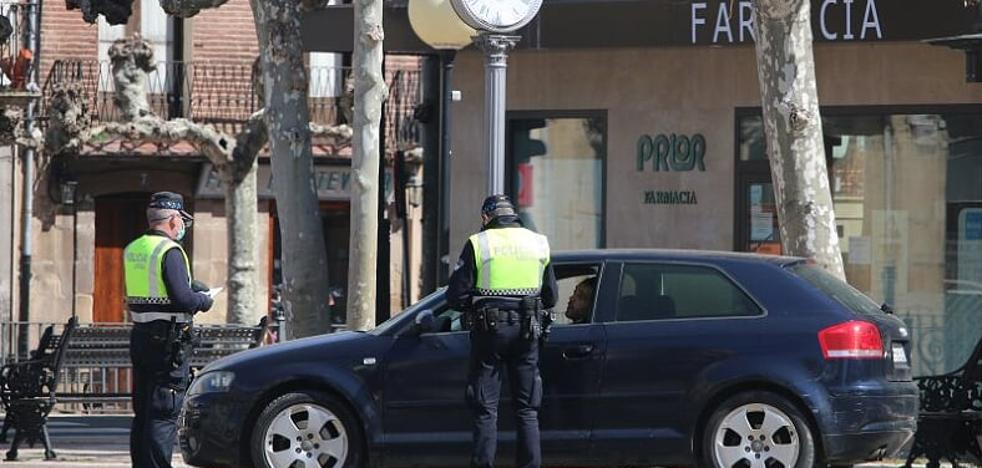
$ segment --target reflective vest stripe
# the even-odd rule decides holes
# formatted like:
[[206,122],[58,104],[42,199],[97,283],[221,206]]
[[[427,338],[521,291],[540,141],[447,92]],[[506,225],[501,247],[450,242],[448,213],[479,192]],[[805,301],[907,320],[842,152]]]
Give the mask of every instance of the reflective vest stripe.
[[150,297],[161,297],[159,286],[161,282],[160,274],[162,273],[161,255],[163,251],[167,250],[171,243],[166,241],[161,241],[154,249],[149,260],[148,276],[149,294]]
[[138,312],[130,311],[132,323],[148,323],[156,320],[173,321],[180,323],[191,322],[191,315],[182,313],[156,312]]
[[479,253],[478,258],[480,262],[480,271],[479,278],[481,278],[481,283],[477,286],[481,290],[491,290],[491,264],[489,256],[490,255],[489,238],[487,231],[485,231],[478,234],[477,237],[479,244]]

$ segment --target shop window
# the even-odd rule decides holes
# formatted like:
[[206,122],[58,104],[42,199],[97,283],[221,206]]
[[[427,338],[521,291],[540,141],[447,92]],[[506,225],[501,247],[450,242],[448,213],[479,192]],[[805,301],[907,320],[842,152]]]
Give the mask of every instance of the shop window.
[[618,322],[719,317],[739,317],[761,315],[761,310],[735,284],[718,271],[709,267],[660,264],[629,264],[624,267],[616,317]]
[[[912,363],[916,375],[950,372],[965,362],[982,332],[982,239],[982,109],[977,106],[951,106],[943,107],[916,107],[912,111],[883,108],[848,109],[838,108],[823,110],[826,156],[847,282],[877,302],[889,304],[911,329],[914,347]],[[736,238],[739,251],[780,250],[780,243],[767,244],[766,237],[778,233],[762,123],[759,110],[738,114]]]
[[527,227],[548,236],[553,250],[596,248],[604,246],[604,177],[606,158],[606,115],[602,112],[523,113],[509,113],[508,126],[508,186],[521,218]]

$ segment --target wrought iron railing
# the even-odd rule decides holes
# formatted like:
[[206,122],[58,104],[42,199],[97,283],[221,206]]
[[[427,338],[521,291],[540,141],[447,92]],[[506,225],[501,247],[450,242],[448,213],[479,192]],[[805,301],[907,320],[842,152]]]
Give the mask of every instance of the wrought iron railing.
[[[148,97],[151,109],[156,115],[166,118],[184,117],[201,123],[212,124],[224,131],[235,133],[261,105],[259,92],[255,89],[252,64],[239,63],[161,62],[148,78]],[[56,84],[71,81],[81,83],[93,123],[119,121],[121,113],[114,103],[111,63],[91,60],[58,60],[52,67],[43,86],[45,106]],[[389,153],[401,148],[416,146],[419,142],[419,133],[412,115],[421,98],[420,72],[416,69],[399,69],[386,72],[386,79],[390,92],[386,105],[386,148]],[[351,69],[342,67],[310,67],[308,98],[311,122],[322,125],[335,125],[348,122],[342,106],[351,104],[351,100],[344,98],[344,85]]]

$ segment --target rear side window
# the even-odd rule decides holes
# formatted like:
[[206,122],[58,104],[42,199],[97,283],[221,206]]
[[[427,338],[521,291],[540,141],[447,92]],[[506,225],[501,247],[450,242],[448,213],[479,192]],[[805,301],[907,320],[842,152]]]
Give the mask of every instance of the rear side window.
[[618,300],[617,322],[625,322],[666,319],[753,316],[762,314],[759,307],[727,277],[717,270],[708,267],[666,264],[626,264],[624,268]]
[[798,263],[787,267],[790,271],[855,313],[867,315],[880,313],[880,308],[874,301],[848,284],[826,271],[818,265],[805,263]]

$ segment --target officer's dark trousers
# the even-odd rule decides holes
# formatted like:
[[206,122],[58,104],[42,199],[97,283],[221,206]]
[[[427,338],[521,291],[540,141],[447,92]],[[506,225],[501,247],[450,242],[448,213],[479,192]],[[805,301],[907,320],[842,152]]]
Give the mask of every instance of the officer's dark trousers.
[[538,369],[538,345],[521,337],[521,327],[517,320],[512,325],[506,321],[498,321],[496,331],[490,332],[471,331],[472,345],[467,397],[473,412],[474,427],[471,466],[477,468],[491,468],[494,464],[497,439],[497,417],[503,369],[507,369],[515,413],[517,436],[516,456],[518,468],[538,468],[541,464],[541,456],[538,411],[542,397],[542,385]]
[[171,346],[167,343],[177,338],[167,335],[171,323],[156,321],[149,324],[135,324],[131,337],[130,352],[133,365],[133,390],[132,401],[135,414],[131,430],[130,449],[132,465],[137,468],[149,468],[170,467],[176,436],[176,422],[183,401],[189,378],[189,360],[175,367]]

